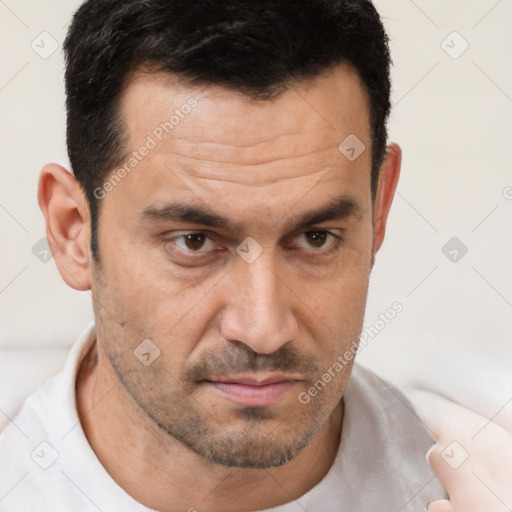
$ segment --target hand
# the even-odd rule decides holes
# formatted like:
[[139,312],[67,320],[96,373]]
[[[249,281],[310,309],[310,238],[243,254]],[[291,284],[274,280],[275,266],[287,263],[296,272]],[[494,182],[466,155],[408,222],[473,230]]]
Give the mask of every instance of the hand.
[[428,508],[428,512],[503,512],[512,510],[512,398],[492,420],[434,393],[416,390],[411,397],[416,409],[436,443],[427,454],[427,461],[439,480],[448,492],[450,500],[439,500],[431,503]]

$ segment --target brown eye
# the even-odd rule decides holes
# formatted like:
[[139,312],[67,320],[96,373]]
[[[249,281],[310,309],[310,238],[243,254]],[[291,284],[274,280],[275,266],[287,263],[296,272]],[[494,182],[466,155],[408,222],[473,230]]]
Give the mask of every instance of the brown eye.
[[329,234],[324,231],[310,231],[305,233],[304,234],[309,244],[314,247],[318,249],[323,247],[327,239]]
[[345,238],[341,235],[336,235],[330,231],[317,229],[318,230],[310,230],[299,234],[295,237],[296,242],[292,244],[292,248],[300,250],[300,253],[307,257],[311,257],[316,258],[329,255],[341,249]]
[[197,251],[202,248],[207,237],[204,233],[192,233],[183,236],[184,241],[188,249],[193,251]]
[[183,253],[194,254],[192,253],[204,254],[209,252],[213,252],[216,246],[212,239],[208,235],[207,233],[201,232],[186,232],[179,235],[171,237],[167,237],[164,239],[167,250],[171,252],[175,252],[176,248]]

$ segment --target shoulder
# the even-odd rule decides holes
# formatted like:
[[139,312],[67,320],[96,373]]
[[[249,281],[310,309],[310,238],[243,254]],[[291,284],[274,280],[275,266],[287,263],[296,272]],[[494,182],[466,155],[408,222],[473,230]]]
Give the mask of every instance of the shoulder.
[[[409,400],[397,388],[368,369],[356,364],[353,369],[352,374],[344,395],[345,408],[342,441],[348,464],[359,468],[361,481],[369,488],[388,490],[390,502],[386,506],[404,505],[408,498],[412,500],[402,511],[416,510],[432,501],[445,497],[446,493],[426,462],[426,452],[434,443]],[[386,502],[386,491],[375,497],[375,507]]]
[[[44,504],[54,503],[55,496],[55,482],[62,481],[62,467],[66,467],[69,457],[78,457],[77,453],[69,455],[72,449],[85,444],[75,404],[75,379],[82,356],[93,340],[91,325],[71,347],[64,369],[41,384],[31,395],[27,397],[17,415],[11,419],[0,435],[0,497],[4,496],[1,503],[5,510],[37,510]],[[77,491],[71,487],[69,495],[74,497]]]
[[345,406],[350,413],[351,421],[358,421],[358,428],[368,433],[373,439],[382,441],[381,445],[383,450],[387,446],[393,446],[394,453],[401,453],[406,452],[411,457],[416,453],[421,453],[423,457],[430,446],[434,443],[411,403],[402,392],[393,385],[370,370],[360,365],[356,364],[353,369],[352,374],[344,395]]
[[379,376],[371,370],[356,363],[353,368],[351,377],[346,390],[349,397],[356,397],[361,406],[370,409],[377,416],[389,416],[390,410],[390,406],[395,414],[398,410],[402,414],[408,412],[407,417],[411,415],[418,420],[419,419],[411,403],[401,391],[392,384]]
[[3,496],[2,503],[6,510],[37,510],[37,504],[31,501],[31,496],[38,495],[40,500],[49,490],[48,479],[52,473],[50,468],[59,456],[58,450],[54,447],[55,443],[53,439],[57,435],[54,427],[58,430],[60,417],[58,411],[58,389],[62,374],[58,374],[45,382],[31,395],[26,399],[20,411],[9,423],[0,435],[0,496]]

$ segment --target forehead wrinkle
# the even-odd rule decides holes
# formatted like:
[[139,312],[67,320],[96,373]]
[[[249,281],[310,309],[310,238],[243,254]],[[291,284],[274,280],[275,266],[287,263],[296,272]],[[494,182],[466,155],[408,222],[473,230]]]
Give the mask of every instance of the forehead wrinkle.
[[306,182],[310,180],[315,182],[320,179],[331,170],[336,169],[343,170],[342,158],[333,160],[317,157],[308,162],[283,164],[278,160],[265,161],[266,168],[259,173],[255,166],[265,164],[240,164],[221,162],[191,157],[184,157],[180,156],[173,162],[168,162],[163,165],[168,171],[174,174],[185,183],[190,180],[198,182],[226,183],[243,186],[249,186],[259,188],[277,183],[287,182],[289,180],[297,181],[302,180]]
[[[217,140],[190,140],[190,138],[185,138],[174,135],[172,140],[179,146],[192,146],[211,145],[222,146],[235,149],[242,149],[249,150],[265,144],[270,145],[279,141],[284,138],[291,138],[295,139],[300,138],[308,138],[318,136],[318,131],[312,130],[308,131],[297,131],[281,133],[273,135],[273,136],[249,143],[236,144],[224,142]],[[333,145],[317,148],[321,150],[329,148]],[[190,135],[194,135],[193,131]]]
[[310,174],[277,178],[258,183],[242,183],[236,180],[223,179],[216,177],[203,177],[195,175],[190,175],[198,181],[202,182],[227,183],[246,187],[257,188],[265,187],[280,183],[289,181],[306,180],[307,178],[311,178],[321,173],[325,174],[329,172],[330,168],[329,168],[311,172]]
[[[304,159],[308,157],[315,157],[319,158],[324,153],[335,150],[334,155],[341,156],[338,150],[338,143],[323,146],[319,148],[315,148],[309,151],[297,154],[291,154],[283,156],[271,157],[262,156],[260,160],[253,158],[251,162],[244,153],[242,149],[242,155],[229,155],[230,157],[235,156],[240,156],[245,157],[237,161],[233,161],[233,158],[225,159],[214,159],[210,160],[204,157],[208,156],[208,151],[203,155],[197,149],[189,154],[184,154],[176,151],[162,152],[160,154],[165,155],[169,155],[180,160],[190,160],[206,162],[212,165],[224,164],[231,165],[235,165],[254,166],[287,160]],[[204,143],[189,143],[195,148]],[[240,146],[234,146],[222,144],[222,146],[233,148],[237,148]],[[218,146],[218,143],[205,143]],[[264,151],[260,152],[264,155]],[[244,150],[247,147],[243,146]]]

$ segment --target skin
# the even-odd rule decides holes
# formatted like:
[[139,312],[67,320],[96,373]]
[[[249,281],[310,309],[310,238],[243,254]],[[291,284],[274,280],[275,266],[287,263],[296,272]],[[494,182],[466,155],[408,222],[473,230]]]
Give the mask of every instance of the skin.
[[[384,240],[386,222],[400,170],[401,149],[392,143],[382,167],[374,205],[370,193],[371,144],[368,99],[357,73],[344,63],[313,79],[298,83],[272,100],[257,102],[223,87],[186,85],[170,75],[135,74],[122,96],[121,110],[128,136],[128,153],[138,149],[157,125],[193,97],[198,103],[150,153],[101,200],[98,240],[100,264],[91,257],[89,209],[82,190],[72,174],[56,164],[46,164],[41,173],[38,199],[46,220],[47,235],[61,276],[75,290],[92,290],[97,339],[84,360],[77,382],[77,406],[85,435],[103,465],[118,484],[143,505],[156,510],[238,511],[271,508],[298,498],[322,480],[333,463],[339,444],[343,414],[342,397],[353,366],[346,366],[305,405],[298,400],[349,347],[361,331],[370,274],[375,255]],[[259,379],[279,375],[291,384],[273,403],[253,407],[237,402],[204,379],[226,382],[227,377],[251,376]],[[141,212],[150,206],[176,200],[208,209],[239,225],[237,231],[180,221],[142,219]],[[358,205],[355,214],[298,229],[293,218],[320,208],[341,195]],[[356,134],[367,149],[352,163],[337,148],[349,134]],[[161,354],[146,367],[133,352],[145,338],[159,348]],[[249,236],[263,249],[258,258],[248,264],[235,250]],[[183,236],[191,232],[207,234],[188,243]],[[328,232],[344,238],[339,246]]]
[[[512,503],[512,489],[510,485],[512,474],[510,463],[512,459],[512,410],[510,402],[497,413],[491,420],[473,408],[479,406],[475,402],[463,404],[454,402],[446,397],[426,391],[416,391],[413,399],[418,416],[428,419],[429,432],[436,442],[425,455],[433,472],[448,492],[450,500],[439,500],[429,504],[428,512],[475,512],[483,510],[487,512],[504,512],[511,509],[508,504]],[[451,461],[446,457],[451,455],[451,449],[458,458]],[[463,458],[463,450],[467,451],[467,458]],[[458,445],[451,445],[455,439]]]

